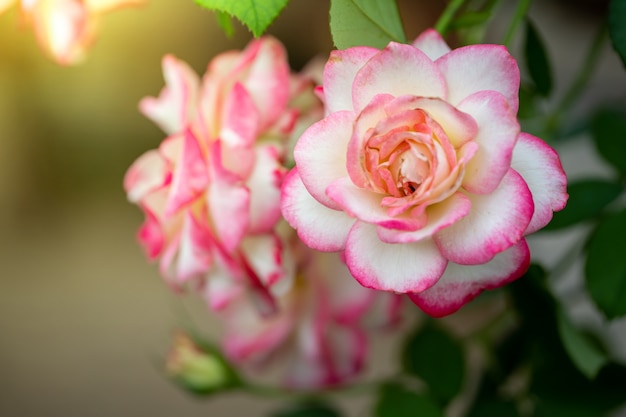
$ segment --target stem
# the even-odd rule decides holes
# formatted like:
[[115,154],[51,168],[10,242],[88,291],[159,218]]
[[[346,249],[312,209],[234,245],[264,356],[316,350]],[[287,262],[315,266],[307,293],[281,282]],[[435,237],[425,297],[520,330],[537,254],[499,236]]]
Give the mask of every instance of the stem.
[[599,56],[602,51],[603,46],[608,37],[608,31],[606,25],[602,24],[597,32],[589,49],[585,57],[580,71],[570,86],[563,98],[554,111],[548,118],[546,122],[546,130],[549,135],[553,135],[559,127],[561,120],[567,113],[580,95],[597,66],[599,62]]
[[450,23],[455,14],[458,10],[463,4],[465,0],[451,0],[448,4],[439,18],[435,25],[435,29],[439,34],[443,36],[447,30]]
[[514,34],[519,24],[525,17],[530,6],[532,0],[520,0],[517,5],[513,19],[510,24],[507,32],[503,41],[503,43],[509,50],[511,46],[510,44],[512,40]]

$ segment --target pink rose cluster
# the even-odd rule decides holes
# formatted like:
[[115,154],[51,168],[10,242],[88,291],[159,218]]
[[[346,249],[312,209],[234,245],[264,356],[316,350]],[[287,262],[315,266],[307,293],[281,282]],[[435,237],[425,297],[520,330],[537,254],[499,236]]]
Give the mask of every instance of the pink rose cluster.
[[496,45],[472,45],[451,50],[437,32],[429,30],[421,34],[412,45],[392,43],[382,50],[366,47],[356,47],[332,52],[323,72],[323,94],[326,116],[303,133],[294,150],[296,166],[283,185],[282,209],[285,217],[308,246],[323,251],[341,251],[351,274],[365,287],[407,295],[425,312],[435,317],[453,313],[483,290],[498,287],[519,277],[528,267],[530,255],[525,236],[545,226],[567,202],[566,179],[557,154],[540,139],[520,131],[517,117],[520,74],[515,60],[504,47]]
[[[129,200],[139,205],[146,215],[137,237],[151,259],[158,260],[161,274],[174,290],[192,289],[200,293],[225,325],[223,349],[228,358],[243,367],[256,367],[270,363],[276,351],[291,352],[285,379],[291,387],[312,388],[337,384],[356,374],[363,367],[365,351],[365,330],[397,321],[399,301],[397,296],[365,289],[352,280],[338,255],[317,254],[299,242],[294,232],[282,219],[280,208],[281,188],[296,136],[324,114],[322,104],[314,92],[315,66],[300,74],[291,74],[283,46],[270,36],[252,41],[243,51],[226,52],[214,58],[201,79],[188,65],[172,56],[163,57],[163,69],[166,85],[157,98],[144,98],[139,109],[168,135],[157,149],[148,151],[137,159],[125,175],[124,184]],[[368,311],[378,311],[378,325],[366,320]],[[320,265],[321,259],[331,267]]]
[[100,14],[122,7],[143,4],[146,0],[0,0],[0,14],[14,4],[20,3],[20,12],[24,21],[33,25],[37,39],[42,49],[58,63],[63,65],[74,64],[82,59],[87,49],[94,41]]
[[[196,289],[225,324],[223,350],[232,361],[245,367],[262,366],[279,356],[288,364],[284,378],[291,387],[313,388],[338,384],[359,373],[365,361],[368,332],[397,323],[402,293],[433,317],[453,313],[483,290],[498,287],[521,276],[528,266],[530,254],[524,237],[546,225],[567,200],[565,176],[557,154],[539,138],[520,132],[517,115],[520,74],[516,63],[503,46],[474,45],[452,50],[436,32],[428,29],[411,45],[392,43],[382,50],[363,46],[332,52],[321,74],[291,74],[283,46],[271,36],[252,41],[243,52],[226,52],[213,59],[202,79],[182,61],[167,55],[162,62],[166,85],[158,97],[143,99],[139,109],[168,135],[158,148],[144,153],[128,170],[124,183],[129,199],[140,206],[146,217],[138,236],[150,259],[158,260],[161,273],[174,290]],[[316,77],[323,83],[314,89]],[[288,171],[293,156],[296,166]]]

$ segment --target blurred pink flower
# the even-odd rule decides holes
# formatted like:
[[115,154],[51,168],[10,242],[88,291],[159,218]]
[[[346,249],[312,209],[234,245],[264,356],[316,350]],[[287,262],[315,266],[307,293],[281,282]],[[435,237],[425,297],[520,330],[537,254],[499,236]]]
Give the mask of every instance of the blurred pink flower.
[[261,371],[268,367],[280,367],[283,383],[291,389],[314,389],[334,386],[348,382],[362,371],[367,362],[369,339],[374,333],[391,330],[400,320],[401,296],[364,288],[353,279],[338,254],[330,254],[314,251],[297,242],[295,246],[297,263],[297,273],[296,280],[289,290],[276,296],[277,311],[271,315],[260,315],[244,292],[218,314],[224,330],[222,346],[225,356],[234,364],[245,369]]
[[529,251],[524,237],[548,224],[554,211],[564,208],[567,198],[565,176],[557,154],[540,139],[521,132],[516,116],[518,108],[519,69],[513,57],[500,45],[473,45],[452,50],[434,30],[422,33],[412,45],[392,43],[382,50],[362,46],[333,52],[324,69],[323,92],[327,116],[307,129],[295,147],[296,168],[288,175],[283,188],[282,212],[306,244],[322,251],[344,251],[349,271],[365,287],[406,294],[427,313],[438,317],[455,311],[483,290],[498,287],[520,276],[529,264]]
[[156,150],[147,151],[128,170],[124,182],[129,199],[144,210],[146,219],[139,233],[139,239],[151,259],[160,258],[160,271],[170,284],[178,290],[190,280],[199,282],[213,308],[221,308],[244,287],[254,287],[263,300],[270,302],[272,297],[266,290],[291,277],[289,259],[285,257],[283,241],[275,229],[280,218],[280,189],[285,171],[283,163],[287,146],[298,120],[321,110],[321,103],[313,96],[313,81],[290,73],[285,51],[277,40],[266,37],[251,42],[244,51],[225,52],[212,60],[202,80],[183,62],[171,56],[163,57],[163,67],[166,83],[158,98],[144,98],[139,109],[169,135]]
[[143,4],[146,0],[0,0],[0,13],[12,5],[19,3],[24,20],[28,23],[33,25],[39,44],[56,62],[63,65],[74,64],[81,60],[95,38],[99,17],[103,13],[122,7]]

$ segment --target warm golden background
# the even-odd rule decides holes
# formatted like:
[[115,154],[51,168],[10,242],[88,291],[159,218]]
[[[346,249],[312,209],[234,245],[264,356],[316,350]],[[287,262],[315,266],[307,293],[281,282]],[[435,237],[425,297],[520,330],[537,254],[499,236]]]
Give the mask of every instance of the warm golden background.
[[[158,145],[164,135],[137,111],[137,102],[145,95],[157,95],[163,85],[159,60],[169,52],[187,61],[200,73],[211,58],[220,51],[244,46],[250,35],[238,25],[235,39],[228,39],[216,26],[214,17],[188,0],[151,0],[144,8],[127,9],[103,16],[99,38],[83,64],[73,67],[59,67],[42,55],[29,28],[22,27],[15,11],[0,16],[0,416],[31,417],[190,416],[263,415],[280,405],[276,401],[229,395],[200,402],[173,387],[161,374],[158,359],[166,351],[171,332],[181,320],[181,301],[169,293],[153,265],[148,265],[133,236],[143,217],[137,208],[127,203],[121,185],[125,170],[138,155]],[[560,91],[572,77],[599,19],[590,14],[569,11],[571,3],[542,1],[532,10],[541,30],[549,38],[548,49],[554,57],[560,76],[556,83]],[[298,68],[317,53],[327,53],[332,46],[327,25],[328,0],[293,0],[270,31],[286,43],[293,65]],[[626,96],[626,77],[620,63],[607,49],[601,69],[591,86],[593,93],[585,97],[585,103]],[[405,1],[401,3],[409,38],[434,23],[443,1]],[[573,175],[607,171],[594,165],[592,151],[583,141],[564,152],[564,160]],[[189,307],[199,326],[209,329],[216,327],[193,301]],[[353,407],[357,415],[367,415],[367,397],[362,399],[365,405]],[[556,239],[535,243],[540,247],[554,247]],[[497,25],[493,31],[502,34],[505,28]],[[377,351],[382,355],[390,352],[384,346]]]

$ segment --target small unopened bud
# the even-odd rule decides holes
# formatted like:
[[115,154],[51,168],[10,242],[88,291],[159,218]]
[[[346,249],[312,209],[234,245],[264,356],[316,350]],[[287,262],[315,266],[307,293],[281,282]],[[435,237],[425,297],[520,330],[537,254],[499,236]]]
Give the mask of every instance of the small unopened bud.
[[191,391],[198,393],[211,393],[229,388],[235,386],[237,379],[232,370],[216,352],[212,352],[196,344],[193,339],[183,332],[178,332],[174,337],[174,342],[166,362],[166,372],[175,380]]

